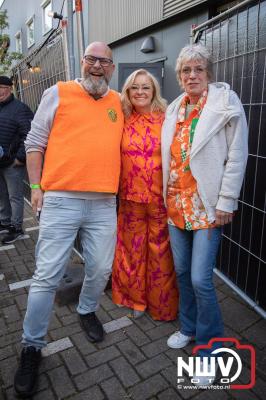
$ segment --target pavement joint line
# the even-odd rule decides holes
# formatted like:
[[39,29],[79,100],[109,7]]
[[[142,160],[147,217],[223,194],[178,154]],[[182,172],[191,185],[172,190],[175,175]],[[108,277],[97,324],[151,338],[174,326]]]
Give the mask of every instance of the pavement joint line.
[[4,279],[5,278],[4,274],[0,274],[0,281]]
[[[9,245],[4,245],[0,246],[0,251],[3,251],[13,249],[16,247],[12,244]],[[20,237],[17,239],[15,240],[22,240],[29,239],[30,237],[29,235],[25,234],[24,235]]]
[[119,318],[103,324],[103,327],[106,333],[110,333],[128,326],[133,324],[133,323],[128,317],[124,316],[124,317]]
[[28,235],[24,235],[19,238],[16,240],[21,240],[30,239],[30,236]]
[[48,343],[47,347],[43,348],[42,351],[42,355],[43,357],[47,357],[51,355],[62,351],[72,347],[74,346],[69,337],[65,337],[56,341]]
[[0,251],[4,251],[8,250],[15,249],[15,247],[12,243],[11,245],[6,245],[0,246]]
[[32,226],[34,227],[29,227],[24,230],[27,232],[37,230],[39,230],[39,226]]
[[29,235],[25,234],[23,236],[17,239],[18,240],[23,240],[28,239],[31,237]]
[[9,289],[10,291],[26,287],[31,285],[31,284],[33,280],[32,279],[28,279],[26,280],[20,281],[9,284]]

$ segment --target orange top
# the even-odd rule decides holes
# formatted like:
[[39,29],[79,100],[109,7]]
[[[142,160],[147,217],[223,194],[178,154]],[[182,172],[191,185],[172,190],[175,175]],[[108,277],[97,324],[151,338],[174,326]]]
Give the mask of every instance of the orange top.
[[120,198],[141,203],[149,203],[155,199],[162,200],[162,174],[161,151],[161,128],[164,118],[164,113],[142,114],[134,113],[126,120],[123,132],[122,145],[122,161],[120,185]]
[[168,182],[167,201],[168,223],[176,226],[181,229],[191,230],[204,229],[208,228],[213,225],[209,225],[207,214],[197,191],[197,183],[192,174],[189,166],[190,156],[190,151],[197,122],[201,112],[206,102],[207,92],[205,90],[202,96],[186,119],[185,118],[186,106],[189,101],[188,96],[185,96],[179,109],[176,127],[176,132],[171,147],[170,177]]
[[120,168],[120,146],[124,119],[121,107],[119,95],[115,92],[110,90],[108,94],[98,100],[94,100],[81,86],[74,81],[58,83],[59,99],[59,105],[55,116],[46,151],[41,182],[42,190],[53,190],[108,192],[113,193],[117,192],[118,188]]

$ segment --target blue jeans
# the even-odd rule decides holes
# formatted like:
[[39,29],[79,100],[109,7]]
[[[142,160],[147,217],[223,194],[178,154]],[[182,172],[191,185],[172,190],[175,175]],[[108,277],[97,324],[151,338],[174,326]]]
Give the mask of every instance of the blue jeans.
[[[221,314],[217,299],[213,282],[213,270],[221,238],[221,228],[205,229],[190,231],[182,230],[169,224],[170,239],[178,282],[180,294],[179,316],[181,333],[188,336],[195,336],[197,345],[207,344],[210,339],[216,337],[223,337],[223,323]],[[210,350],[202,350],[199,352],[201,356],[207,356],[214,348],[221,347],[219,343]]]
[[21,229],[23,221],[24,201],[23,193],[24,187],[23,180],[25,176],[25,166],[15,166],[11,165],[11,166],[4,168],[0,168],[0,222],[4,225],[8,225],[12,224],[16,229]]
[[56,290],[63,276],[72,251],[74,241],[79,230],[85,262],[85,276],[77,309],[78,313],[85,314],[96,311],[98,307],[99,298],[104,290],[111,272],[116,241],[117,222],[116,213],[116,199],[112,198],[97,200],[88,200],[59,197],[45,197],[40,220],[40,229],[38,242],[36,246],[36,269],[30,289],[27,308],[23,326],[24,330],[22,343],[27,346],[31,345],[42,349],[46,344],[44,337],[47,332]]

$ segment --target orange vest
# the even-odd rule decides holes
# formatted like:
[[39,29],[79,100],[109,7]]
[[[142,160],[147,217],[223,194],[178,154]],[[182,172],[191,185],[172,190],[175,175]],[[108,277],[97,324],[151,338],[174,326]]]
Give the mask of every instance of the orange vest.
[[120,166],[120,145],[124,120],[119,95],[111,89],[108,94],[96,101],[76,82],[58,82],[59,105],[53,122],[53,126],[49,136],[48,144],[45,154],[41,183],[42,190],[82,191],[105,192],[115,193],[118,189]]

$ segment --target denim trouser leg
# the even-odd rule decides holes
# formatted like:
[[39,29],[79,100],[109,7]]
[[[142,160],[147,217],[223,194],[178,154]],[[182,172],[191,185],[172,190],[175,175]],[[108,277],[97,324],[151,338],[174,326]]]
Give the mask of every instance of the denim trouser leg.
[[53,197],[46,197],[44,201],[40,221],[40,226],[38,242],[36,246],[36,269],[30,289],[28,299],[28,304],[23,326],[24,331],[22,343],[28,346],[31,345],[40,348],[46,345],[44,338],[47,332],[50,318],[52,311],[54,300],[56,290],[62,278],[72,250],[74,240],[78,231],[81,219],[82,210],[81,203],[78,207],[73,204],[72,199],[68,199]]
[[188,336],[194,336],[196,333],[196,324],[197,312],[196,301],[191,279],[191,266],[192,250],[193,238],[190,231],[181,230],[169,224],[169,228],[170,240],[178,282],[179,290],[179,319],[182,333]]
[[[174,261],[179,283],[181,303],[180,306],[180,314],[181,332],[188,335],[195,334],[197,344],[207,344],[212,337],[223,337],[223,325],[222,318],[213,283],[213,271],[220,242],[221,236],[221,229],[219,228],[197,230],[188,232],[169,225],[171,243],[173,251]],[[209,355],[209,351],[201,350],[200,355]],[[219,344],[213,347],[219,347]]]
[[111,273],[114,256],[117,234],[116,198],[91,201],[91,211],[88,218],[81,227],[80,234],[85,262],[85,277],[82,288],[77,309],[78,313],[83,314],[96,311],[99,305],[99,299],[104,290]]
[[12,214],[11,207],[9,199],[8,190],[5,178],[4,172],[5,168],[0,168],[0,216],[0,220],[1,224],[6,225],[10,225],[11,221],[11,216]]
[[80,297],[78,311],[82,314],[94,311],[97,307],[100,296],[105,286],[111,271],[116,239],[116,199],[87,200],[55,197],[46,197],[44,201],[41,216],[39,237],[36,249],[36,268],[29,294],[27,310],[24,322],[23,342],[26,346],[32,345],[39,349],[46,345],[44,338],[47,332],[56,290],[65,271],[78,230],[80,229],[82,243],[86,265],[85,267],[86,275]]
[[18,229],[22,228],[23,218],[24,205],[23,192],[23,180],[25,176],[25,166],[9,166],[11,167],[1,168],[0,171],[0,194],[1,192],[0,201],[0,221],[5,225],[9,225],[10,223]]

